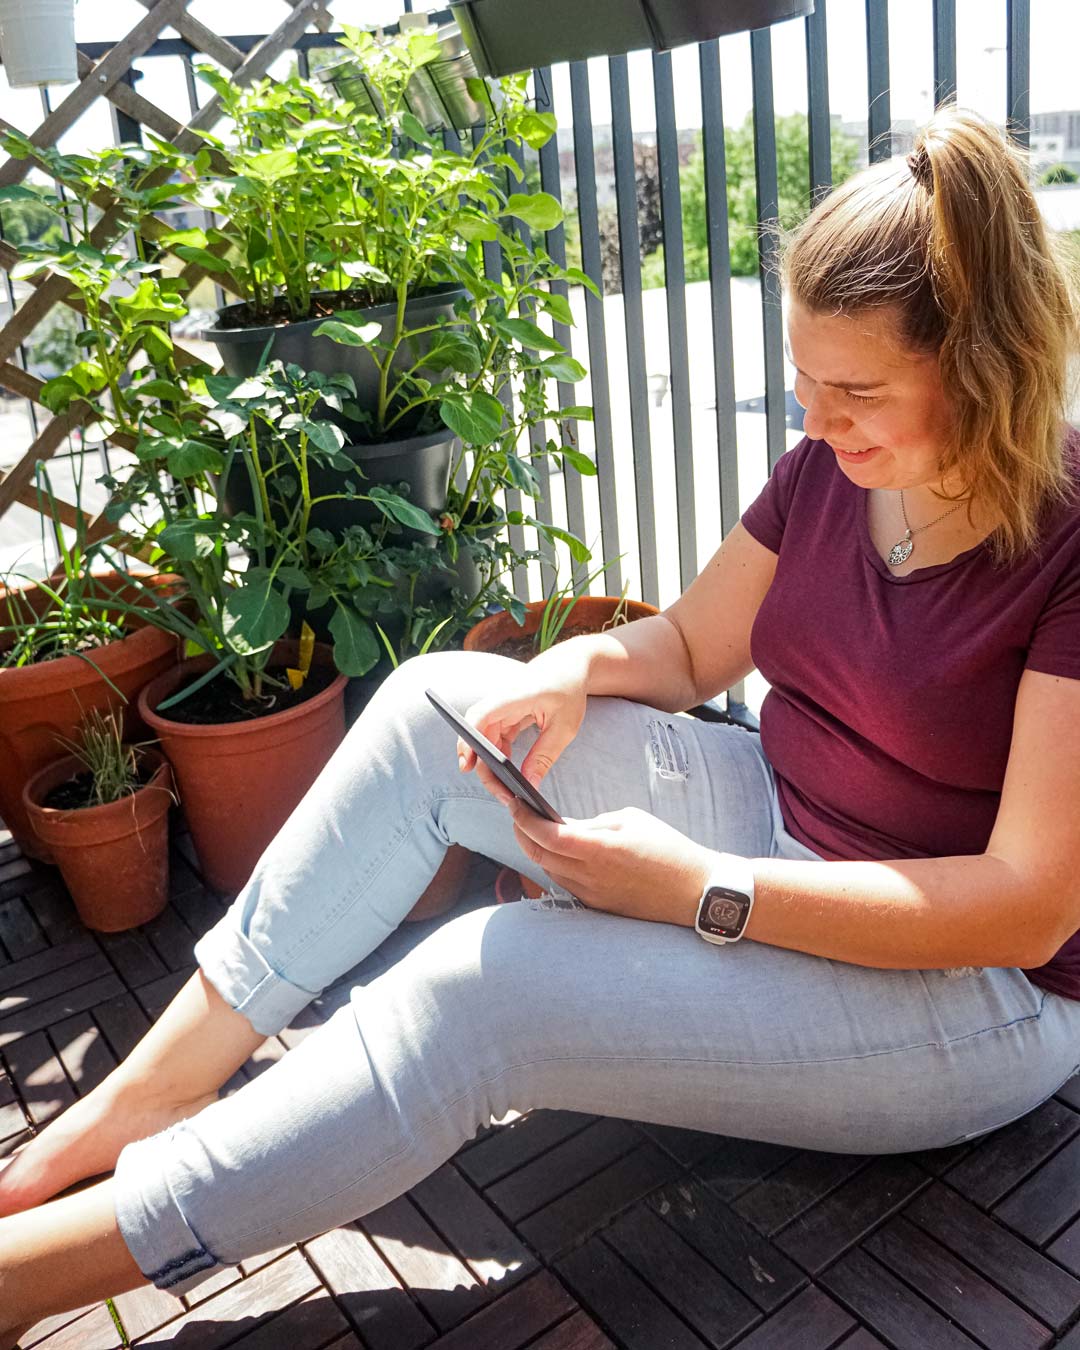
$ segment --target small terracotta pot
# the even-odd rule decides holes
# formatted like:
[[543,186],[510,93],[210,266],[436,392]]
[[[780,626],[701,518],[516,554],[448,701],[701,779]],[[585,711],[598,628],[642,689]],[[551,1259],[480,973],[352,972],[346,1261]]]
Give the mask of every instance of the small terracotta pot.
[[115,802],[82,808],[58,809],[43,805],[50,791],[86,770],[75,756],[66,756],[39,770],[23,787],[22,802],[29,824],[53,855],[82,920],[87,927],[100,932],[119,932],[148,922],[164,909],[168,894],[168,814],[172,801],[172,777],[169,765],[161,753],[150,748],[140,752],[140,764],[152,773],[145,786]]
[[[71,655],[15,669],[0,669],[0,816],[26,856],[52,862],[48,849],[31,828],[22,803],[22,790],[29,778],[63,752],[62,739],[75,739],[80,721],[95,708],[104,713],[123,708],[123,733],[126,740],[137,741],[145,736],[145,728],[135,715],[135,699],[142,686],[178,660],[177,636],[128,618],[124,623],[133,629],[129,637],[88,651],[84,657]],[[20,589],[19,598],[38,615],[46,612],[52,602],[37,586]],[[100,585],[131,601],[136,593],[119,573],[113,572],[100,575]],[[8,593],[0,588],[0,623],[9,623]],[[176,584],[177,578],[161,577],[157,582],[164,587]],[[120,690],[127,704],[117,694],[103,676]]]
[[[347,677],[340,673],[327,688],[295,707],[245,722],[211,725],[186,724],[156,711],[157,706],[189,678],[211,668],[211,658],[202,656],[184,662],[150,682],[139,695],[139,712],[157,737],[174,769],[185,813],[205,879],[217,891],[233,894],[243,888],[263,851],[304,796],[345,735],[344,699]],[[272,664],[295,664],[299,644],[285,641],[274,645]],[[317,667],[333,667],[332,651],[317,643],[311,663]]]
[[[519,625],[510,614],[504,611],[482,619],[469,630],[464,639],[463,648],[470,651],[494,651],[503,643],[516,637],[535,634],[540,625],[546,602],[532,602],[526,606],[525,625]],[[560,636],[568,638],[578,631],[600,631],[621,603],[620,597],[583,596],[577,600]],[[505,903],[522,897],[534,899],[544,894],[542,888],[529,877],[504,867],[498,875],[495,888],[498,903]],[[644,602],[627,601],[626,612],[630,621],[658,614],[658,609]]]

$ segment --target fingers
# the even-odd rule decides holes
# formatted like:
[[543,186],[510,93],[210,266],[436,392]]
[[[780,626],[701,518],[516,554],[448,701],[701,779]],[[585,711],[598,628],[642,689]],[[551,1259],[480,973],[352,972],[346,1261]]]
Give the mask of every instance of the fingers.
[[535,786],[539,785],[562,753],[574,738],[578,727],[567,725],[559,719],[554,719],[543,727],[536,741],[526,755],[522,765],[523,775]]

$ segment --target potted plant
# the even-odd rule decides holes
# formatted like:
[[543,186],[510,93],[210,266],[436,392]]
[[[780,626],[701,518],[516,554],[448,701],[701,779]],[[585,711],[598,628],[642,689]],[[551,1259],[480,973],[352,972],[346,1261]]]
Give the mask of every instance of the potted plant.
[[[101,558],[97,572],[86,549],[82,511],[73,541],[68,541],[58,521],[47,477],[42,470],[38,488],[41,519],[52,530],[61,559],[62,573],[43,580],[7,573],[0,593],[0,815],[26,855],[50,862],[47,849],[31,831],[22,802],[22,789],[28,779],[54,757],[57,738],[72,737],[83,715],[122,707],[126,735],[135,736],[142,730],[133,706],[139,687],[177,662],[177,638],[147,623],[147,612],[127,578]],[[174,603],[176,578],[155,576],[143,579],[139,586],[167,608]]]
[[[238,890],[270,839],[305,792],[345,732],[343,705],[346,677],[366,675],[382,652],[373,623],[396,584],[386,573],[386,559],[415,546],[401,542],[404,527],[434,539],[439,527],[407,499],[379,485],[364,494],[349,475],[355,466],[341,455],[341,430],[316,412],[352,391],[348,375],[323,376],[273,362],[255,378],[194,377],[190,398],[201,401],[196,419],[159,418],[133,448],[138,462],[125,479],[105,478],[115,497],[113,513],[186,584],[185,607],[156,604],[151,594],[152,620],[182,639],[190,660],[144,688],[139,708],[173,764],[197,852],[210,884],[223,891]],[[338,499],[356,499],[378,516],[371,526],[350,525],[338,538],[314,522],[319,506]],[[289,637],[308,615],[325,629],[330,642],[306,647]],[[246,477],[250,510],[231,510],[226,487],[233,473]]]
[[[431,513],[444,511],[456,435],[472,446],[508,433],[511,424],[485,395],[506,382],[507,351],[532,345],[544,379],[580,379],[585,373],[555,340],[529,321],[536,310],[572,323],[567,299],[552,289],[554,282],[589,283],[580,272],[558,268],[528,232],[553,228],[562,218],[558,202],[548,194],[507,191],[507,172],[520,173],[510,151],[542,145],[555,131],[554,119],[528,107],[524,79],[505,81],[499,105],[473,147],[458,152],[433,140],[403,102],[410,80],[440,56],[435,34],[413,30],[381,43],[367,33],[347,29],[346,48],[378,97],[379,115],[363,112],[300,80],[239,90],[215,72],[206,72],[237,126],[234,142],[212,142],[233,172],[221,177],[206,167],[197,199],[224,218],[208,232],[177,232],[167,239],[181,257],[228,275],[245,299],[225,309],[203,336],[216,342],[230,374],[253,374],[266,353],[312,370],[349,372],[357,391],[334,418],[347,434],[346,450],[370,482],[409,484],[409,500]],[[499,244],[507,283],[486,276],[484,244]],[[536,425],[549,410],[531,404],[528,425]]]
[[41,768],[23,787],[23,807],[35,833],[56,861],[84,925],[97,931],[118,932],[147,922],[163,910],[168,898],[168,814],[173,798],[169,765],[161,753],[147,746],[125,744],[118,714],[94,711],[82,723],[76,740],[64,742],[71,753]]

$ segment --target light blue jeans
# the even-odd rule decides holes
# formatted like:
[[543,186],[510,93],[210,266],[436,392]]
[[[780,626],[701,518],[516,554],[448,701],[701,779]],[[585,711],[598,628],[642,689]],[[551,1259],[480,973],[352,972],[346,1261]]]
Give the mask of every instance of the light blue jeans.
[[[1035,988],[1019,970],[899,971],[859,967],[744,940],[727,948],[708,944],[686,927],[639,921],[545,900],[479,908],[448,921],[255,1081],[189,1120],[123,1149],[114,1176],[119,1228],[141,1270],[160,1287],[183,1293],[215,1267],[319,1233],[377,1208],[427,1176],[492,1119],[538,1107],[596,1113],[824,1150],[875,1153],[933,1148],[986,1132],[1025,1113],[1056,1090],[1080,1061],[1080,1004]],[[545,880],[520,854],[506,810],[457,767],[455,737],[423,696],[429,684],[461,710],[514,677],[517,668],[500,656],[454,653],[414,659],[384,684],[259,864],[226,916],[195,948],[200,966],[222,996],[261,1032],[276,1033],[318,993],[375,949],[401,923],[453,841]],[[645,808],[710,847],[751,856],[817,857],[785,832],[758,736],[739,728],[680,718],[618,699],[595,699],[580,733],[545,781],[544,791],[564,816],[581,818],[628,804]]]

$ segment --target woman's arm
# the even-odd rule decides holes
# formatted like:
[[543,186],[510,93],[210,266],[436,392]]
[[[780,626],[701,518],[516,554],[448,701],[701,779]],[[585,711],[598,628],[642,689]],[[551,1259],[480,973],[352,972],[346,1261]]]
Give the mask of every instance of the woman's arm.
[[751,671],[750,634],[754,619],[776,571],[777,556],[754,539],[740,524],[736,524],[708,564],[680,598],[662,614],[599,634],[578,637],[551,650],[554,661],[563,648],[574,647],[585,661],[587,693],[623,697],[673,712],[690,708],[725,690]]
[[[906,969],[934,969],[969,965],[1039,967],[1080,927],[1080,681],[1028,671],[1020,682],[1007,772],[995,828],[982,855],[886,862],[825,862],[754,859],[755,902],[745,935],[755,940],[865,966]],[[557,881],[592,906],[635,917],[692,926],[699,897],[712,870],[723,858],[641,811],[614,812],[597,820],[553,826],[522,809],[514,812],[521,846]]]

